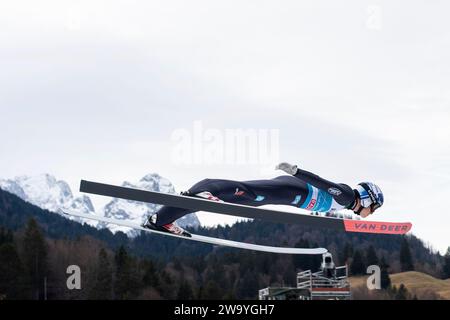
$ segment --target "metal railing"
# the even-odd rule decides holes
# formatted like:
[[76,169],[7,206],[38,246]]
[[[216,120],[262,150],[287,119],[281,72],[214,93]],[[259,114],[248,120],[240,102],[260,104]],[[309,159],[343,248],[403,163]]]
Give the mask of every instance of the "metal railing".
[[286,293],[293,292],[298,290],[298,298],[303,299],[325,298],[332,299],[351,298],[350,284],[348,280],[348,270],[347,266],[341,266],[332,270],[332,275],[328,274],[326,276],[323,271],[315,272],[311,272],[311,270],[304,271],[297,274],[297,288],[271,288],[271,287],[259,290],[259,300],[272,299],[277,299],[277,297],[281,297]]
[[334,287],[345,287],[349,285],[348,278],[348,272],[346,266],[336,267],[333,273],[335,274],[330,277],[324,275],[323,271],[312,273],[311,270],[304,271],[297,274],[297,288],[306,288],[328,286],[332,285]]

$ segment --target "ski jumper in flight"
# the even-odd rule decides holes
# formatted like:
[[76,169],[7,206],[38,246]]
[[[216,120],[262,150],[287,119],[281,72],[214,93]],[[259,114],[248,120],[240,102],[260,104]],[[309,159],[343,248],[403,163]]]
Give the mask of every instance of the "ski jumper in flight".
[[[301,169],[286,162],[278,164],[275,168],[282,170],[288,174],[271,179],[244,181],[238,181],[219,179],[205,179],[197,183],[186,192],[182,192],[183,195],[203,198],[215,201],[220,201],[251,206],[274,205],[288,205],[316,212],[334,212],[344,209],[348,209],[364,218],[368,216],[383,205],[384,197],[378,185],[368,182],[359,183],[355,190],[347,185],[326,180],[310,172]],[[176,224],[176,220],[192,212],[193,210],[164,206],[144,222],[144,227],[176,234],[189,236],[188,232]]]

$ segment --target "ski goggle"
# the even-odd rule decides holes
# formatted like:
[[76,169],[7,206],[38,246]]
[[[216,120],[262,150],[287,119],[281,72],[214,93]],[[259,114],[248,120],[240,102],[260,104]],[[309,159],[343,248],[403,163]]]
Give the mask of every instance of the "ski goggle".
[[381,207],[381,204],[380,203],[376,203],[371,205],[371,209],[372,213],[376,211],[374,210],[376,210]]
[[359,186],[361,189],[359,190],[360,194],[365,193],[367,197],[361,197],[361,206],[365,208],[370,208],[372,213],[376,212],[374,211],[376,210],[382,206],[382,202],[378,201],[379,200],[377,196],[370,186],[369,187],[369,183],[360,183]]

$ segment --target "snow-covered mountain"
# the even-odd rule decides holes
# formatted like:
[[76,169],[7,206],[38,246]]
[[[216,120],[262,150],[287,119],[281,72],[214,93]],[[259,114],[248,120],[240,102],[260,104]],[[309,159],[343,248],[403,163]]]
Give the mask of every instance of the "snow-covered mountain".
[[[157,211],[162,206],[160,205],[133,201],[121,199],[114,199],[103,208],[104,216],[107,217],[122,220],[132,221],[135,223],[141,224],[147,217]],[[153,173],[145,176],[137,183],[124,182],[122,186],[127,187],[173,194],[175,193],[175,189],[171,182],[157,174]],[[197,227],[201,224],[195,214],[189,214],[176,221],[181,227]],[[108,227],[114,231],[120,230],[129,233],[129,228],[117,226]],[[99,225],[104,226],[104,223]]]
[[[90,198],[85,195],[78,197],[74,197],[70,187],[65,181],[57,180],[54,176],[47,174],[42,174],[35,176],[22,176],[11,179],[0,180],[0,188],[16,195],[26,201],[44,209],[61,214],[65,208],[84,213],[94,214],[95,209]],[[107,217],[124,220],[129,220],[139,224],[143,222],[147,216],[155,212],[160,206],[160,205],[131,201],[120,199],[112,199],[101,211],[97,211],[97,214],[102,214]],[[170,193],[175,193],[175,187],[166,179],[157,174],[150,174],[143,177],[138,183],[123,182],[123,186],[142,189],[152,191],[156,191]],[[110,225],[106,226],[93,220],[70,217],[70,219],[81,222],[100,228],[108,227],[113,232],[121,231],[133,236],[137,234],[132,229]],[[182,226],[198,227],[201,224],[195,214],[190,214],[176,221]]]
[[[21,176],[14,179],[0,180],[0,188],[16,195],[22,199],[43,209],[63,215],[63,209],[69,209],[78,211],[84,213],[90,213],[94,212],[94,207],[89,197],[86,196],[74,197],[69,186],[65,181],[57,180],[54,176],[47,174],[43,174],[35,176]],[[70,219],[80,222],[85,222],[94,226],[97,224],[93,221],[88,221],[73,217]]]

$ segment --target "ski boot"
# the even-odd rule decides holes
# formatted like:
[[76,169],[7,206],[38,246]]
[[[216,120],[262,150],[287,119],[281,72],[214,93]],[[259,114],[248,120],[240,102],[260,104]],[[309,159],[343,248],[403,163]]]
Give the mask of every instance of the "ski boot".
[[169,233],[180,236],[191,237],[193,236],[188,232],[182,228],[175,222],[169,223],[161,226],[157,226],[156,223],[157,215],[155,214],[151,216],[147,219],[147,220],[142,226],[149,229]]
[[209,191],[205,191],[195,194],[195,197],[203,198],[209,200],[220,202],[224,202],[224,201],[210,193]]

